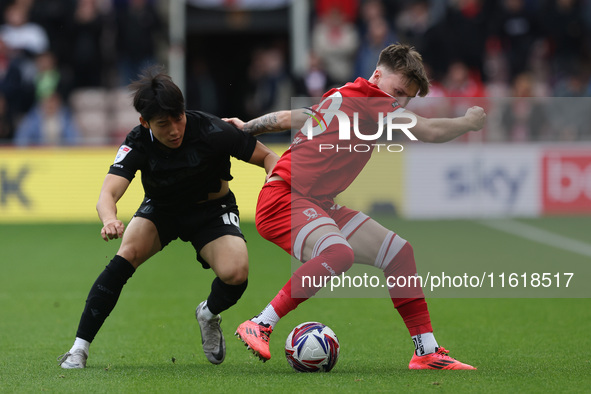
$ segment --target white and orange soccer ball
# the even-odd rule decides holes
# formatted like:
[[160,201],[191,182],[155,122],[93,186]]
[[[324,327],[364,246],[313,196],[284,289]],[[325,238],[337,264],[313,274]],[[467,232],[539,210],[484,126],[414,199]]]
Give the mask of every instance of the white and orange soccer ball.
[[333,330],[323,324],[316,322],[305,322],[295,327],[290,333],[287,338],[285,346],[285,352],[287,360],[294,370],[301,372],[329,372],[335,365],[338,359],[340,350],[340,345],[337,337]]

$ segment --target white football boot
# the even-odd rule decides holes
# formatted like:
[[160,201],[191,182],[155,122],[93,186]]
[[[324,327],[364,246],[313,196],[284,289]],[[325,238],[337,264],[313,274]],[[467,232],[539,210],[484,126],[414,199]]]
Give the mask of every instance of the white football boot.
[[207,301],[203,301],[196,309],[195,315],[200,327],[203,350],[208,360],[214,364],[220,364],[224,361],[226,352],[225,341],[221,328],[221,316],[218,315],[209,320],[202,316],[201,312]]
[[72,352],[68,352],[62,356],[58,357],[58,365],[65,369],[78,369],[85,368],[88,355],[83,349],[77,349]]

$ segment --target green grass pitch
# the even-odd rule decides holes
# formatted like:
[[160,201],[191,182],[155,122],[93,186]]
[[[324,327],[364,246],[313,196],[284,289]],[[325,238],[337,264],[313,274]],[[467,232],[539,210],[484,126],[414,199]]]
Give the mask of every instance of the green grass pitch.
[[[236,326],[260,311],[290,276],[289,260],[283,251],[259,237],[252,223],[243,223],[250,254],[249,288],[236,306],[224,313],[222,327],[226,336],[227,358],[220,366],[211,365],[202,353],[198,326],[194,316],[195,307],[207,296],[213,274],[197,264],[191,245],[177,241],[143,265],[125,287],[118,304],[91,347],[86,370],[61,370],[55,359],[70,348],[89,287],[118,249],[119,241],[106,243],[99,238],[100,224],[90,224],[0,225],[0,392],[242,392],[589,392],[591,388],[591,304],[588,298],[430,298],[428,302],[437,339],[455,357],[478,367],[478,371],[409,371],[407,367],[413,348],[408,333],[388,298],[316,298],[305,303],[282,320],[271,337],[272,359],[263,365],[233,335]],[[534,259],[541,262],[567,260],[589,265],[590,258],[505,234],[471,221],[406,221],[397,219],[388,224],[413,244],[420,271],[422,262],[483,261],[493,271],[497,263]],[[330,326],[340,338],[341,356],[334,370],[327,374],[305,374],[293,372],[282,355],[285,338],[294,326],[305,321],[319,321]],[[552,218],[520,221],[591,244],[588,218]]]

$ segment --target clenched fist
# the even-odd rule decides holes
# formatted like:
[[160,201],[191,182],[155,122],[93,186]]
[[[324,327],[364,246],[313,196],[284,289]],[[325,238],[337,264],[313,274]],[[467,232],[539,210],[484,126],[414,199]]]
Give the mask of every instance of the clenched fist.
[[486,120],[486,114],[483,108],[478,106],[473,106],[467,110],[465,116],[470,123],[471,126],[470,131],[477,131],[483,128],[484,124]]

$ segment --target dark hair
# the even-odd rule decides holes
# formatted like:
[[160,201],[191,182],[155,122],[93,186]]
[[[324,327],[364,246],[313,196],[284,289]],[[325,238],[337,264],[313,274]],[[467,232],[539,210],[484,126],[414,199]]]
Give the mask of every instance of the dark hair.
[[390,72],[398,72],[403,75],[407,82],[416,82],[419,88],[419,96],[423,97],[427,95],[429,91],[430,83],[422,61],[422,56],[416,51],[414,47],[404,44],[397,43],[390,45],[381,51],[377,65],[386,67]]
[[177,117],[185,112],[185,106],[183,94],[179,88],[166,73],[162,66],[150,66],[142,71],[138,80],[132,82],[129,87],[133,94],[133,105],[137,112],[148,122],[154,119],[171,116]]

